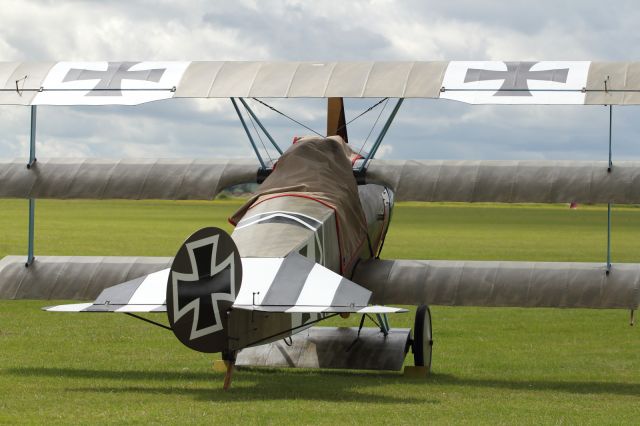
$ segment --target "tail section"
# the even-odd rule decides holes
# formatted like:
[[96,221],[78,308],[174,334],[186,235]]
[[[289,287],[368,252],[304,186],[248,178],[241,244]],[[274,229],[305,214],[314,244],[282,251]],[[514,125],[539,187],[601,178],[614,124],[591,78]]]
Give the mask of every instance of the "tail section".
[[242,264],[236,245],[226,232],[218,228],[208,227],[199,230],[192,234],[179,249],[170,268],[166,290],[167,313],[170,325],[176,337],[186,346],[197,351],[211,353],[228,351],[228,312],[233,304],[240,289],[242,280]]
[[166,312],[165,294],[166,285],[169,269],[165,269],[104,289],[99,295],[94,302],[53,306],[42,309],[53,312],[110,312],[129,313],[152,312]]
[[160,271],[105,289],[94,302],[45,308],[50,311],[67,312],[166,312],[171,330],[184,345],[199,352],[214,353],[221,352],[232,359],[235,352],[245,347],[264,343],[294,334],[331,314],[339,313],[380,314],[402,312],[406,310],[387,306],[369,306],[371,292],[325,267],[295,252],[283,258],[241,258],[233,239],[221,229],[210,227],[198,230],[181,245],[170,268]]
[[297,253],[293,252],[284,258],[242,258],[245,273],[243,285],[233,306],[234,309],[259,311],[267,312],[298,313],[386,313],[404,312],[407,310],[382,306],[367,306],[372,293],[346,278]]

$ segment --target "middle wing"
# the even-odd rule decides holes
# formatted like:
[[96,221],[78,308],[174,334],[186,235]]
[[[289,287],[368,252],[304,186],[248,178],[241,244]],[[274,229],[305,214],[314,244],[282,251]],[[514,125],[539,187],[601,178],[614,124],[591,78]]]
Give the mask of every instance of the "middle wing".
[[640,203],[640,163],[636,161],[617,161],[609,171],[607,161],[501,161],[385,160],[376,160],[370,162],[365,175],[366,183],[377,183],[392,187],[396,201],[460,202],[561,203],[569,202],[633,204]]
[[178,200],[186,199],[207,200],[213,199],[222,190],[233,185],[256,182],[259,166],[256,160],[193,160],[165,159],[161,160],[135,159],[118,160],[110,159],[62,159],[40,159],[27,170],[24,161],[16,160],[10,162],[0,161],[0,198],[113,199],[155,199]]

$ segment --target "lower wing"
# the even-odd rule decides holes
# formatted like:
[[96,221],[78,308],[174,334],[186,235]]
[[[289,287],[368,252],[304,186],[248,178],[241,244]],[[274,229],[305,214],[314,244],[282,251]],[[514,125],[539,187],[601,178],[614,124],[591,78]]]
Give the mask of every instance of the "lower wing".
[[590,263],[478,261],[404,260],[388,260],[372,259],[358,264],[353,277],[353,281],[373,292],[372,303],[389,304],[512,307],[613,308],[636,310],[640,302],[640,264],[613,264],[608,271],[604,264]]

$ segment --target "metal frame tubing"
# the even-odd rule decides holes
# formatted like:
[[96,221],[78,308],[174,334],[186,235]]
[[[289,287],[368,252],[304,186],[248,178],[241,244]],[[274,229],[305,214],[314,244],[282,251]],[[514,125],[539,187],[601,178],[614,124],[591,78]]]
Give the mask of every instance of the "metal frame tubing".
[[240,111],[234,98],[230,98],[231,101],[241,123],[243,127],[253,149],[263,170],[266,170],[266,166],[263,159],[260,155],[256,144],[252,137],[247,125]]
[[404,98],[399,98],[393,110],[385,123],[372,148],[363,162],[360,168],[361,172],[365,170],[368,163],[370,159],[374,157],[387,132],[391,125],[398,111],[404,100]]
[[[25,266],[27,267],[31,265],[35,259],[34,254],[35,215],[35,198],[29,198],[29,211],[28,234],[28,247],[27,260]],[[36,161],[36,132],[37,110],[37,106],[31,106],[30,140],[30,148],[29,161],[27,165],[28,170],[32,168]]]
[[[611,222],[612,204],[610,201],[607,205],[607,233],[606,272],[607,276],[611,270]],[[609,105],[609,132],[608,136],[609,138],[608,167],[608,172],[610,173],[613,167],[612,160],[612,105]]]
[[278,152],[281,156],[283,152],[272,137],[268,132],[261,122],[251,109],[244,99],[243,98],[239,98],[240,101],[254,120],[256,121],[258,125],[274,147]]

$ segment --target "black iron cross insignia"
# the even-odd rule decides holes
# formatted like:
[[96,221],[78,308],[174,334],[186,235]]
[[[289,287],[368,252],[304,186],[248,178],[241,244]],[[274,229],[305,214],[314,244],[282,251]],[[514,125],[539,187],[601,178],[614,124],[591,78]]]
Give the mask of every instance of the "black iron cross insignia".
[[537,71],[531,71],[531,68],[539,62],[505,62],[507,69],[506,71],[501,71],[469,68],[466,73],[464,83],[493,80],[503,80],[503,84],[493,96],[532,96],[528,86],[528,80],[550,81],[555,82],[566,83],[569,69],[567,68]]
[[177,295],[174,301],[174,323],[191,310],[194,315],[190,338],[193,339],[216,332],[222,329],[221,316],[218,303],[223,300],[231,302],[235,299],[234,283],[235,271],[234,257],[233,253],[222,254],[222,259],[220,259],[218,236],[214,236],[185,244],[190,262],[191,273],[172,272],[172,279]]
[[132,71],[131,68],[141,62],[109,62],[107,70],[103,71],[98,71],[73,68],[68,71],[63,80],[63,82],[100,79],[98,84],[84,96],[122,96],[122,80],[133,80],[148,81],[158,83],[166,70],[166,68],[162,68],[146,70]]

